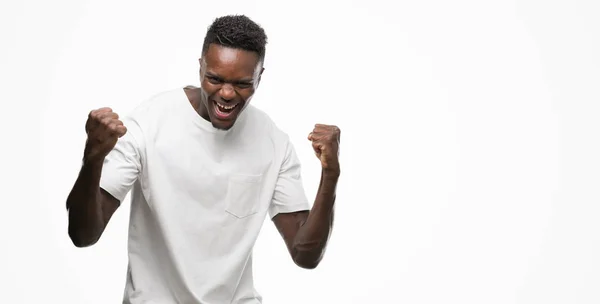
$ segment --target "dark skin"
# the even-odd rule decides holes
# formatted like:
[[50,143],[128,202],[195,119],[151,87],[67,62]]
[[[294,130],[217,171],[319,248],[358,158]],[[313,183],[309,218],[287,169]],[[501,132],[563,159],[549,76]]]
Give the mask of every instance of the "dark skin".
[[78,177],[66,201],[69,219],[68,234],[76,247],[85,247],[95,244],[99,239],[106,227],[110,219],[120,204],[118,200],[99,187],[100,179],[104,158],[114,147],[119,137],[125,134],[126,128],[115,113],[109,108],[102,108],[90,112],[86,126],[86,131],[88,136],[84,152],[83,164]]
[[[337,183],[340,175],[339,154],[340,131],[337,126],[317,124],[308,136],[316,156],[320,160],[322,168],[320,184],[312,209],[308,211],[277,214],[272,220],[282,237],[294,262],[300,267],[310,269],[317,267],[323,257],[332,230]],[[99,187],[100,176],[103,160],[126,130],[116,113],[107,108],[91,111],[86,128],[88,138],[84,155],[84,162],[79,176],[67,200],[67,208],[69,212],[69,235],[76,246],[83,247],[95,244],[99,239],[112,216],[119,206],[120,202]],[[186,87],[185,91],[191,104],[201,117],[212,123],[215,128],[226,130],[233,126],[237,118],[251,100],[264,70],[256,53],[212,44],[200,60],[200,87]],[[233,114],[226,119],[220,119],[215,112],[216,103],[227,106],[235,106]]]
[[316,268],[322,259],[333,227],[334,211],[334,205],[336,197],[336,188],[340,172],[338,156],[339,149],[340,131],[336,126],[317,124],[308,137],[312,144],[316,156],[320,159],[322,167],[321,179],[315,200],[312,209],[308,211],[278,214],[273,219],[275,225],[282,236],[295,263],[300,267],[310,269]]
[[[215,128],[225,130],[231,128],[239,115],[250,101],[257,88],[264,70],[257,54],[253,52],[224,47],[216,44],[211,44],[203,57],[199,59],[201,88],[187,87],[185,91],[191,104],[201,117],[212,123]],[[235,106],[232,115],[227,119],[220,119],[215,112],[216,103],[227,106]]]

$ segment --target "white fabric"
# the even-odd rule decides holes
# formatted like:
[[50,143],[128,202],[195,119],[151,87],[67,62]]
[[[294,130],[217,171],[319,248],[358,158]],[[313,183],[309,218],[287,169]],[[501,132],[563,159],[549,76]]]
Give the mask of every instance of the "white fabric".
[[254,304],[263,302],[261,296],[254,288],[252,269],[252,249],[266,216],[272,217],[281,212],[291,212],[310,209],[302,184],[300,163],[288,136],[276,126],[264,112],[249,104],[241,114],[233,128],[228,131],[217,130],[194,111],[182,88],[155,95],[122,119],[128,131],[119,141],[104,162],[100,186],[121,201],[132,189],[128,250],[129,262],[123,303],[132,304],[151,303]]

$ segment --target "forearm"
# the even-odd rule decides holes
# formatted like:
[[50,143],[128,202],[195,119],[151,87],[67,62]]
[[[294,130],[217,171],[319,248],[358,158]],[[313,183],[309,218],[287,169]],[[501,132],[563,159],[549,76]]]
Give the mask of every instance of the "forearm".
[[79,247],[88,246],[95,243],[97,241],[105,227],[101,202],[99,185],[102,166],[102,161],[84,161],[79,175],[67,199],[67,206],[69,221],[68,233],[75,245]]
[[334,207],[336,196],[336,188],[339,175],[339,170],[329,171],[323,170],[319,187],[314,204],[306,220],[299,229],[294,239],[293,247],[294,259],[298,265],[307,268],[314,268],[321,260],[325,251],[326,246],[332,230],[334,215]]

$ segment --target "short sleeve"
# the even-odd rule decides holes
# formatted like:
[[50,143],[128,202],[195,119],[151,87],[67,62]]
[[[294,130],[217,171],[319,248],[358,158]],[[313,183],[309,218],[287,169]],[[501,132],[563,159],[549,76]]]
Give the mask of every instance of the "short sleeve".
[[303,185],[301,174],[301,165],[292,143],[288,141],[286,147],[285,155],[276,184],[271,204],[269,210],[269,214],[271,218],[280,213],[287,213],[311,209],[309,205]]
[[121,202],[123,201],[137,179],[141,171],[142,155],[140,151],[143,151],[141,144],[140,146],[142,135],[139,126],[133,121],[129,119],[124,119],[123,122],[127,129],[127,133],[117,141],[116,145],[113,149],[107,156],[104,161],[100,181],[100,187],[106,191]]

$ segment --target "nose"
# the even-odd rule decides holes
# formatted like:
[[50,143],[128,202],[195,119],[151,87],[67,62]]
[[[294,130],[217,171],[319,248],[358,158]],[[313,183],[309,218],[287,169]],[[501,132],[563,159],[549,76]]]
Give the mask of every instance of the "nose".
[[225,83],[227,84],[223,84],[220,89],[219,94],[222,99],[228,101],[233,99],[234,98],[236,94],[235,90],[231,84],[229,84]]

